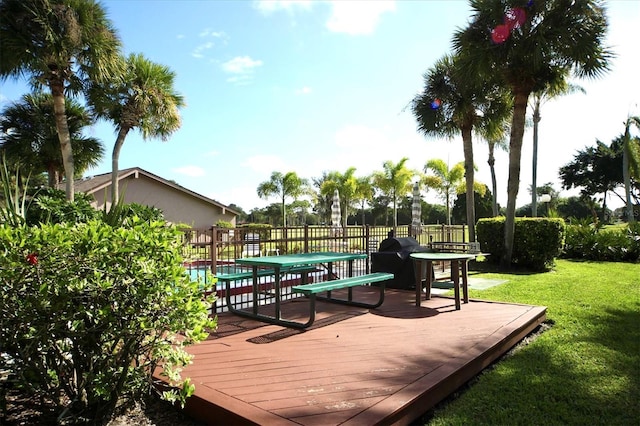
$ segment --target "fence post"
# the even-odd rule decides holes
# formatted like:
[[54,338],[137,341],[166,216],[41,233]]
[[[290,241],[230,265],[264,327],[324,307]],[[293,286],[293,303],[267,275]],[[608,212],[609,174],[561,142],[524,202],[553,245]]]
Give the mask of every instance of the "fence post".
[[217,227],[211,227],[211,244],[210,248],[211,264],[211,271],[214,276],[217,272],[217,265],[218,255],[217,248],[218,244],[217,244],[219,232]]
[[304,236],[303,247],[304,253],[308,253],[309,251],[309,226],[310,225],[306,224],[304,226]]

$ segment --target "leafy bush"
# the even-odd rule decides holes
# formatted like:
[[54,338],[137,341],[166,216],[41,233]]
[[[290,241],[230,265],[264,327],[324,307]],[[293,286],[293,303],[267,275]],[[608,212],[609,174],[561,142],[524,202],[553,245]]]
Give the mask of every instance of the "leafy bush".
[[193,392],[193,385],[179,376],[180,368],[190,362],[190,357],[184,350],[184,346],[204,339],[215,322],[208,318],[207,302],[202,301],[198,283],[192,283],[182,267],[180,232],[160,221],[145,222],[134,217],[128,227],[113,227],[101,221],[92,221],[82,224],[44,224],[38,227],[0,225],[0,286],[0,347],[6,356],[0,357],[0,369],[11,371],[18,385],[37,394],[46,396],[57,408],[61,419],[71,418],[77,421],[96,422],[108,415],[122,402],[134,399],[153,388],[152,375],[156,367],[161,366],[170,384],[177,386],[163,393],[165,399],[182,401]]
[[[551,218],[516,218],[515,224],[514,243],[511,263],[531,270],[540,271],[548,269],[554,265],[555,258],[559,256],[563,245],[565,225],[563,219]],[[477,239],[481,246],[481,251],[492,254],[487,260],[495,264],[500,262],[505,253],[504,242],[504,231],[505,217],[480,219],[477,224]]]
[[628,261],[635,262],[640,260],[640,223],[632,223],[625,229],[608,229],[596,226],[594,224],[583,222],[578,223],[567,226],[566,239],[562,255],[565,258],[606,261]]
[[86,222],[90,220],[98,218],[99,212],[94,209],[91,204],[93,197],[80,193],[75,194],[73,202],[69,202],[64,191],[51,188],[47,188],[42,190],[35,195],[25,215],[26,221],[28,225],[37,225],[41,223],[67,223]]

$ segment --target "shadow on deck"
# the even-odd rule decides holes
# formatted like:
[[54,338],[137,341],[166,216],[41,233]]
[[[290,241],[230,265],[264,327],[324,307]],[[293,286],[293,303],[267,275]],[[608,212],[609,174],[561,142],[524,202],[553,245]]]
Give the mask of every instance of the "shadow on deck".
[[[219,314],[219,329],[206,341],[188,349],[195,355],[194,363],[184,370],[183,377],[190,377],[197,388],[184,410],[191,416],[207,424],[314,425],[343,425],[410,424],[510,349],[546,319],[546,308],[542,307],[472,300],[456,312],[452,298],[436,296],[415,307],[414,292],[388,289],[384,303],[380,308],[368,310],[318,302],[316,323],[304,332],[244,319],[227,313]],[[302,320],[308,309],[307,300],[300,299],[283,303],[283,317]],[[369,292],[375,298],[375,290],[360,287],[354,291]]]

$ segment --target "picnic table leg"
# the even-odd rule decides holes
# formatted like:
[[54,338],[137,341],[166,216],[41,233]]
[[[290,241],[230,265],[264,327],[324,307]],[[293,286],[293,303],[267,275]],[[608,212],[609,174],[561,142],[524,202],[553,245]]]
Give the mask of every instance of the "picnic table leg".
[[258,315],[258,306],[259,302],[258,297],[258,269],[256,265],[252,266],[252,278],[253,306],[253,311],[254,315]]
[[281,317],[281,307],[280,286],[281,288],[280,281],[281,281],[280,274],[280,267],[276,266],[274,269],[275,273],[275,278],[274,276],[275,284],[275,318],[279,320]]
[[462,271],[463,293],[463,299],[464,303],[469,303],[468,288],[468,261],[463,259],[461,269],[462,267]]
[[[420,306],[421,302],[422,294],[421,296],[422,288],[422,283],[423,271],[426,263],[428,273],[430,262],[419,259],[414,259],[415,290],[416,291],[415,298],[416,306]],[[429,299],[430,287],[430,282],[427,280],[427,299]],[[427,272],[427,279],[428,280],[429,275]]]
[[426,279],[425,277],[426,285],[426,299],[429,300],[431,299],[431,289],[433,280],[434,272],[434,266],[432,261],[426,261]]
[[451,260],[451,276],[453,283],[454,287],[455,303],[456,310],[461,310],[460,293],[460,266],[458,260]]
[[[353,266],[354,260],[349,260],[348,263],[348,277],[353,277]],[[353,300],[353,296],[352,287],[349,287],[348,290],[348,300],[351,301]]]

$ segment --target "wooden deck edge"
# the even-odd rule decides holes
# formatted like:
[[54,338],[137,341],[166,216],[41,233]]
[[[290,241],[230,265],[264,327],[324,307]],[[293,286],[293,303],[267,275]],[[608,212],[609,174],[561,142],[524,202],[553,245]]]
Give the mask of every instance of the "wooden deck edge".
[[298,425],[298,423],[293,422],[264,410],[259,409],[247,403],[238,400],[211,388],[203,384],[196,384],[196,389],[194,395],[187,399],[184,412],[191,417],[206,424],[211,424],[212,419],[215,419],[215,424],[228,425],[254,425],[259,426],[263,425],[286,426]]
[[[500,340],[489,347],[480,347],[476,346],[470,350],[480,354],[472,356],[470,361],[465,361],[470,357],[466,357],[458,364],[450,364],[423,377],[405,388],[405,390],[394,395],[358,414],[343,424],[348,425],[407,425],[414,421],[450,395],[511,349],[520,341],[546,320],[546,307],[531,306],[531,309],[510,323],[517,327],[506,333]],[[380,413],[389,413],[385,418],[380,418]],[[434,380],[434,375],[441,376]]]

